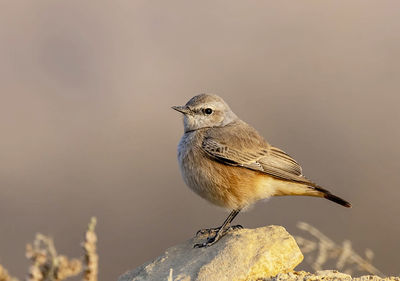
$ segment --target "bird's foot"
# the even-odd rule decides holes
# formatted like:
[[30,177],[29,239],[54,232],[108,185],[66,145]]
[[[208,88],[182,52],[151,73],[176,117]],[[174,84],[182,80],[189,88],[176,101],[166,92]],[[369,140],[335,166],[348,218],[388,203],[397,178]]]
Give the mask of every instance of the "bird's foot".
[[221,227],[217,227],[215,228],[211,228],[201,229],[197,231],[196,236],[196,237],[204,235],[210,236],[211,234],[215,234],[214,235],[219,231]]
[[[205,235],[209,236],[213,234],[214,236],[220,231],[221,227],[215,227],[217,228],[212,228],[202,229],[198,231],[197,230],[196,237],[200,236]],[[223,233],[224,234],[228,233],[230,231],[238,229],[243,229],[243,226],[239,225],[233,225],[235,226],[231,226],[225,229]]]
[[[243,229],[243,226],[239,225],[235,225],[227,228],[221,231],[221,227],[216,228],[204,229],[199,230],[196,234],[196,236],[200,235],[207,234],[208,237],[206,242],[200,243],[194,245],[194,248],[199,248],[208,247],[214,244],[218,241],[225,235],[229,232],[233,230],[239,229]],[[215,234],[212,237],[211,234]]]

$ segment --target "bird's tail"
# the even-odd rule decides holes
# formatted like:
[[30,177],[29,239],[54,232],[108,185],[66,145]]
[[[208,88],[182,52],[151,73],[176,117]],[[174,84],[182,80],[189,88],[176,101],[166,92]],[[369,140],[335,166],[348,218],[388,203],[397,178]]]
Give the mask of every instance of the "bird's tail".
[[[351,207],[351,204],[345,200],[332,194],[331,192],[312,182],[307,179],[303,182],[290,182],[279,180],[273,182],[274,189],[273,196],[281,196],[290,195],[305,196],[322,197],[348,208]],[[267,184],[266,186],[271,186]],[[269,196],[271,195],[269,191]]]
[[313,184],[309,187],[315,190],[320,192],[322,196],[320,197],[323,197],[327,199],[343,206],[349,208],[351,208],[351,203],[350,203],[343,199],[339,197],[334,195],[329,191],[313,183],[311,183]]
[[336,203],[348,208],[352,208],[351,203],[350,203],[343,199],[330,193],[324,193],[324,198],[325,198]]

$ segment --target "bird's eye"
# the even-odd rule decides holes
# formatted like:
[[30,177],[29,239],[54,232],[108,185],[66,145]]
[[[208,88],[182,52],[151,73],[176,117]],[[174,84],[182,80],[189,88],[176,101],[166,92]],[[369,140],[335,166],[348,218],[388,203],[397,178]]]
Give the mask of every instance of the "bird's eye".
[[212,114],[213,110],[210,108],[206,108],[204,111],[204,113],[208,115]]

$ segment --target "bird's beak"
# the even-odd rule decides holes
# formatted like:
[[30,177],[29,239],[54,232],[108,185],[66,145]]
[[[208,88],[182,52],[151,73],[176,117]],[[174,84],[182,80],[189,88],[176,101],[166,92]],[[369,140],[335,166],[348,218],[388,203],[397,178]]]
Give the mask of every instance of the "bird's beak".
[[190,113],[190,109],[186,106],[172,106],[171,108],[175,110],[184,114],[186,114]]

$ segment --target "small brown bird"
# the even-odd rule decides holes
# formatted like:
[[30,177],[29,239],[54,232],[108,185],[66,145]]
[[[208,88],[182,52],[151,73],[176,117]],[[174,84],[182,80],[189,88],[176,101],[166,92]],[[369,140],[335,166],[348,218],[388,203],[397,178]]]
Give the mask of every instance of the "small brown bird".
[[202,247],[209,246],[215,243],[232,228],[241,228],[241,226],[230,226],[231,222],[240,211],[259,200],[275,196],[297,195],[322,197],[346,207],[351,207],[350,203],[336,196],[303,176],[301,167],[296,161],[283,151],[270,145],[255,129],[237,117],[221,97],[216,95],[206,94],[201,94],[192,98],[183,106],[177,106],[171,107],[184,114],[184,133],[178,145],[178,159],[181,172],[185,183],[198,195],[216,205],[232,210],[228,217],[220,227],[200,230],[199,233],[208,233],[209,237],[205,243],[195,245],[195,247]]

